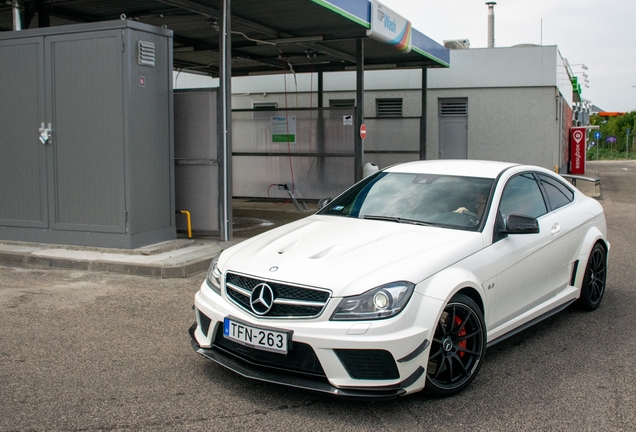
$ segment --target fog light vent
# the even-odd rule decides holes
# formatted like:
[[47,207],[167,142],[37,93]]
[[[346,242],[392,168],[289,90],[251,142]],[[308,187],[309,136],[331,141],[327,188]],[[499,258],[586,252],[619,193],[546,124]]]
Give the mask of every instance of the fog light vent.
[[207,337],[209,330],[211,322],[211,319],[201,312],[202,311],[197,310],[198,319],[202,333]]
[[383,350],[358,350],[336,349],[335,352],[350,376],[355,379],[382,380],[390,380],[399,378],[399,373],[394,359],[390,352]]

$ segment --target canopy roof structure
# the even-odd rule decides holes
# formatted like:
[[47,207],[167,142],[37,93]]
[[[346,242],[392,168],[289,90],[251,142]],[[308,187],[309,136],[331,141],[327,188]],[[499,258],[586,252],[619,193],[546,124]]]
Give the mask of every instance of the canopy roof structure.
[[[171,30],[173,34],[173,67],[177,70],[220,77],[220,100],[219,185],[220,232],[222,240],[232,240],[231,169],[231,77],[283,73],[288,69],[296,73],[318,72],[320,83],[322,72],[356,70],[356,129],[362,129],[364,122],[364,70],[377,69],[450,67],[449,50],[414,29],[406,17],[399,16],[375,0],[7,0],[0,3],[0,32],[127,19]],[[355,138],[355,179],[362,179],[363,136],[358,133]],[[422,73],[422,118],[426,119],[426,74]],[[426,121],[421,121],[420,148],[425,149]]]
[[[412,50],[408,53],[398,51],[392,46],[365,36],[371,20],[371,4],[369,0],[231,0],[232,16],[231,22],[232,76],[278,73],[288,64],[298,73],[309,72],[356,70],[356,40],[365,38],[364,57],[365,69],[386,68],[429,68],[449,66],[449,51],[414,28],[412,32]],[[219,35],[222,1],[215,0],[18,0],[22,29],[124,19],[129,19],[172,30],[174,34],[174,68],[217,77],[221,66]],[[12,1],[0,3],[0,31],[12,31],[14,24]]]

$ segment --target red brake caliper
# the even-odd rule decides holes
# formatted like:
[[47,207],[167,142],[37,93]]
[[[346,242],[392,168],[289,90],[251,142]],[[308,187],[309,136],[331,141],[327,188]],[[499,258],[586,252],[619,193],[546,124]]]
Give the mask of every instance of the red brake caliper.
[[[458,346],[462,349],[466,349],[467,345],[467,340],[463,340],[458,342]],[[465,326],[458,332],[457,336],[459,337],[463,337],[467,334]],[[457,316],[455,316],[455,326],[460,327],[462,323],[462,320]],[[462,351],[461,350],[458,354],[460,358],[464,356],[466,352]]]

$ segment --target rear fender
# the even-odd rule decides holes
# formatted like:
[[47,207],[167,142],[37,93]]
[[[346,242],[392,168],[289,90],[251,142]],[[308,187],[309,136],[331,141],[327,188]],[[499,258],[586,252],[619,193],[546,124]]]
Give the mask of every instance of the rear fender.
[[605,237],[604,233],[595,226],[593,226],[588,230],[579,250],[578,260],[579,262],[574,282],[574,286],[580,289],[582,285],[591,250],[596,243],[600,241],[609,255],[610,244]]

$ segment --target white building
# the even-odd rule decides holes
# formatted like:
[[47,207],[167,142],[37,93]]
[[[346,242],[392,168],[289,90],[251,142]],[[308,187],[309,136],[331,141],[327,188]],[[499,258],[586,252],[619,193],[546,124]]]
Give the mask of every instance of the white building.
[[[451,68],[428,70],[426,159],[449,158],[492,159],[534,164],[563,172],[568,169],[568,132],[572,121],[573,89],[564,59],[556,46],[522,46],[505,48],[459,49],[451,50]],[[395,162],[419,159],[419,119],[421,115],[422,70],[365,71],[365,121],[368,131],[365,147],[365,161],[375,162],[381,167]],[[280,107],[317,107],[317,79],[308,74],[295,76],[288,72],[284,78],[280,75],[237,78],[233,80],[233,109],[247,109],[264,104]],[[355,74],[351,72],[325,74],[323,103],[325,107],[353,104],[355,99]],[[214,80],[184,75],[176,79],[175,88],[215,86]],[[386,149],[400,147],[400,156],[373,153],[380,149]]]

